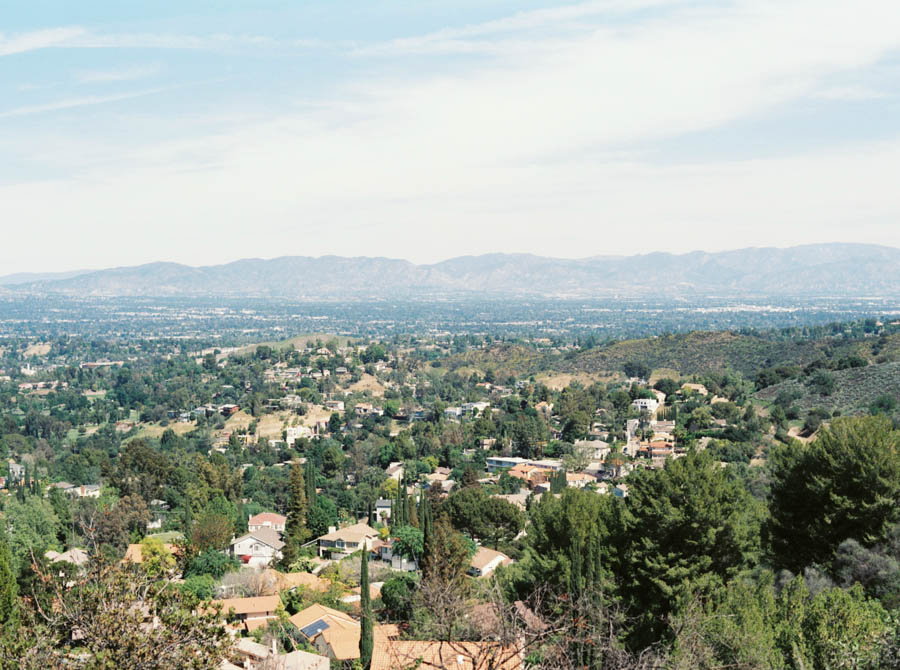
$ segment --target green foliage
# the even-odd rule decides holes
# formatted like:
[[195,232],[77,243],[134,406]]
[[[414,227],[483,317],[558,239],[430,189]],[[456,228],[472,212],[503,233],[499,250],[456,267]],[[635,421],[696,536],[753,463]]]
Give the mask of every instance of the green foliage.
[[517,536],[524,526],[524,515],[515,505],[503,499],[490,496],[482,487],[469,487],[453,493],[442,505],[442,509],[448,516],[455,529],[496,548],[501,542],[508,542]]
[[14,619],[17,607],[17,584],[14,576],[11,551],[5,537],[0,537],[0,629],[6,625]]
[[239,569],[239,562],[233,557],[223,552],[214,550],[206,550],[190,559],[184,573],[185,577],[200,576],[209,576],[216,579],[220,579],[227,573]]
[[423,531],[412,526],[396,526],[391,528],[391,536],[395,539],[394,548],[394,552],[412,561],[418,561],[422,556],[424,548],[424,536]]
[[776,565],[796,571],[814,563],[829,564],[837,548],[844,540],[853,539],[865,546],[872,546],[887,537],[890,526],[900,520],[900,508],[896,505],[900,495],[900,434],[884,416],[837,419],[808,446],[788,445],[778,447],[770,456],[772,475],[771,521],[768,526],[769,547]]
[[371,602],[369,576],[369,550],[363,549],[361,553],[361,568],[360,587],[361,599],[360,606],[361,610],[360,621],[360,663],[363,670],[368,670],[371,661],[374,644],[373,616]]
[[693,584],[706,580],[723,583],[759,560],[761,508],[739,481],[731,477],[705,453],[689,453],[686,457],[667,462],[665,469],[654,471],[638,471],[629,478],[630,493],[626,499],[623,530],[627,541],[622,564],[623,593],[642,618],[638,633],[652,639],[660,632],[660,622],[675,609],[679,597]]
[[407,621],[411,619],[413,612],[413,600],[418,581],[411,573],[400,573],[384,582],[381,591],[381,599],[385,609],[386,616],[393,621]]
[[510,567],[511,580],[520,596],[524,596],[539,586],[548,586],[556,592],[564,592],[580,578],[573,574],[573,557],[595,553],[595,558],[591,563],[592,567],[601,566],[601,570],[593,576],[597,584],[611,577],[611,571],[615,566],[616,544],[619,533],[619,504],[612,496],[602,496],[583,490],[568,488],[558,497],[544,495],[538,503],[532,505],[529,514],[531,520],[522,561]]

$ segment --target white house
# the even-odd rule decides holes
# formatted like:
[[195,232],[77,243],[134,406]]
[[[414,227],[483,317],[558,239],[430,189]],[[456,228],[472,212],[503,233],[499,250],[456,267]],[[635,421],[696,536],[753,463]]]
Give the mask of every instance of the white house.
[[659,406],[659,401],[654,398],[638,398],[631,403],[631,407],[637,411],[647,411],[651,414],[654,414],[657,410]]
[[229,551],[244,565],[251,567],[264,567],[282,558],[281,550],[284,545],[276,531],[270,528],[262,528],[232,540]]

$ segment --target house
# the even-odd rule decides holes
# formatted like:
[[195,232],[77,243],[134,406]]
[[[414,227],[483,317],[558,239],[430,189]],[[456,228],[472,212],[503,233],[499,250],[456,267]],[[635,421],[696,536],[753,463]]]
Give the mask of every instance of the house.
[[87,552],[81,549],[75,548],[65,552],[59,553],[51,550],[45,553],[45,557],[53,563],[66,562],[79,567],[85,565],[89,560],[89,556]]
[[692,392],[704,396],[708,396],[708,389],[704,385],[696,383],[684,383],[681,387],[681,392]]
[[24,479],[25,473],[25,467],[9,459],[8,465],[9,469],[9,483],[14,484]]
[[276,611],[281,603],[280,597],[276,595],[245,598],[235,598],[211,601],[215,604],[222,604],[221,614],[234,621],[232,628],[244,629],[248,632],[266,625],[268,621],[277,619]]
[[275,653],[275,649],[256,642],[250,638],[238,638],[230,654],[231,658],[241,665],[235,666],[254,670],[258,668],[277,668],[281,670],[330,670],[330,661],[326,657],[299,650],[284,654]]
[[65,490],[65,492],[76,497],[83,498],[99,498],[101,493],[101,486],[98,484],[93,484],[89,485],[82,485],[79,487],[74,486]]
[[405,472],[405,470],[402,462],[392,462],[386,469],[386,473],[389,478],[399,482],[402,480]]
[[374,406],[370,403],[360,403],[355,406],[354,411],[356,415],[360,417],[373,416],[382,416],[384,411],[380,408]]
[[485,547],[479,547],[471,559],[468,574],[477,577],[486,577],[493,573],[501,565],[507,566],[513,562],[511,558],[501,552]]
[[286,521],[286,517],[275,513],[264,512],[250,517],[248,524],[248,530],[252,532],[260,530],[264,528],[270,528],[280,533],[285,532]]
[[230,553],[237,558],[245,565],[252,567],[264,567],[282,558],[281,550],[284,545],[278,532],[271,528],[264,527],[232,540],[230,546]]
[[235,404],[224,404],[219,408],[219,412],[226,418],[231,416],[235,414],[240,410],[240,406]]
[[393,503],[393,501],[388,499],[378,499],[376,502],[374,512],[376,522],[384,523],[385,520],[390,520]]
[[345,405],[344,401],[338,400],[329,400],[324,403],[325,408],[330,410],[334,412],[341,412],[345,411]]
[[627,484],[622,483],[618,485],[613,488],[613,495],[618,498],[623,498],[628,496],[629,492],[629,488]]
[[566,473],[566,483],[568,487],[581,489],[591,483],[595,483],[596,479],[585,472],[579,472],[577,473]]
[[332,527],[329,533],[318,538],[319,557],[329,554],[334,558],[343,558],[363,548],[371,550],[375,541],[380,537],[379,532],[365,523],[359,523],[337,530]]
[[639,398],[634,400],[631,404],[632,409],[639,412],[646,411],[651,414],[655,414],[659,406],[659,401],[654,398]]
[[515,647],[493,642],[419,641],[394,639],[388,636],[375,636],[370,670],[394,670],[404,668],[439,668],[457,670],[520,670],[524,667],[520,651]]
[[290,622],[299,629],[304,638],[322,655],[338,661],[349,661],[359,658],[360,623],[345,613],[318,604],[314,604],[290,617]]

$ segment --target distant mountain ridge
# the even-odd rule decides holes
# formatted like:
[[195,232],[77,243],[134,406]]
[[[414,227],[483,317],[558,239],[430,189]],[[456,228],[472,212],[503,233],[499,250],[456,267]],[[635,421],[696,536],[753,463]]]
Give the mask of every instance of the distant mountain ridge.
[[783,248],[750,248],[714,253],[698,251],[679,255],[657,252],[634,256],[601,256],[579,259],[561,259],[522,254],[493,254],[457,257],[439,263],[418,265],[405,260],[385,258],[324,256],[319,258],[294,256],[271,259],[244,259],[221,265],[198,267],[166,262],[44,277],[31,281],[0,277],[0,285],[9,291],[90,296],[189,296],[274,297],[306,300],[391,298],[441,296],[599,297],[756,296],[900,296],[900,249],[873,245],[849,244],[819,244]]

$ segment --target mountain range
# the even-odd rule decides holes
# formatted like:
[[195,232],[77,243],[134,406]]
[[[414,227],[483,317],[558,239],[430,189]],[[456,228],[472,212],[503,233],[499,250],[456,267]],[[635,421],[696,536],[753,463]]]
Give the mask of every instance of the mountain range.
[[779,248],[750,248],[714,253],[698,251],[680,255],[658,252],[632,256],[600,256],[578,259],[558,259],[525,254],[493,254],[459,257],[433,264],[420,264],[389,258],[323,256],[319,258],[292,256],[269,259],[246,259],[220,265],[196,267],[167,262],[99,270],[37,275],[21,274],[0,277],[0,290],[9,293],[56,294],[76,296],[170,296],[273,297],[303,300],[473,296],[572,297],[784,296],[867,296],[900,297],[900,249],[883,246],[835,243]]

